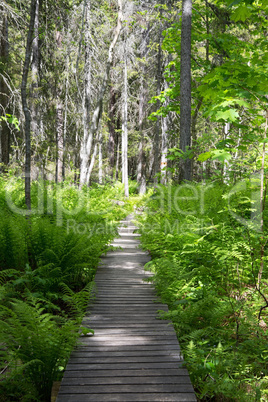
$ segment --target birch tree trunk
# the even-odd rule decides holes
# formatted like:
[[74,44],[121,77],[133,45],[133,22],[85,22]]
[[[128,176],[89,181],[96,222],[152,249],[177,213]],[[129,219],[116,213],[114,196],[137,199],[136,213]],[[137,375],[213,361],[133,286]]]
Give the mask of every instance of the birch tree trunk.
[[[168,116],[163,116],[161,121],[162,125],[162,130],[161,151],[161,184],[166,185],[167,183],[167,163],[168,143]],[[165,78],[164,83],[164,90],[168,90],[168,84]],[[164,106],[167,106],[167,102],[166,100]]]
[[23,110],[25,117],[25,126],[24,130],[25,138],[25,200],[27,208],[30,212],[31,208],[31,137],[30,133],[31,125],[31,114],[28,106],[27,97],[27,83],[29,71],[30,61],[32,48],[32,44],[34,32],[34,26],[36,11],[37,0],[31,0],[30,15],[30,21],[28,30],[25,57],[23,68],[22,80],[21,87],[21,95]]
[[146,163],[144,147],[145,148],[144,130],[144,126],[145,110],[147,89],[146,86],[146,80],[145,76],[146,72],[146,57],[148,52],[149,38],[149,27],[142,32],[142,38],[140,48],[141,48],[140,52],[141,64],[140,68],[141,72],[140,84],[139,103],[139,131],[140,135],[139,152],[137,171],[137,180],[139,184],[139,194],[146,194]]
[[[0,18],[0,59],[2,66],[3,71],[7,71],[6,70],[8,63],[9,50],[8,37],[8,22],[6,14],[0,7],[0,11],[2,14]],[[3,170],[5,170],[7,165],[9,164],[10,142],[10,130],[6,121],[2,121],[0,124],[0,149],[1,157],[0,162],[4,164]],[[5,76],[1,74],[0,77],[0,115],[4,115],[8,112],[9,96],[9,91]]]
[[125,193],[125,197],[129,197],[128,174],[128,129],[127,125],[128,121],[128,99],[127,88],[128,84],[127,79],[128,81],[127,66],[127,59],[126,50],[125,48],[124,61],[124,89],[123,93],[122,128],[122,182],[124,185]]
[[143,71],[142,73],[140,89],[139,115],[139,131],[140,135],[139,152],[138,162],[137,173],[137,180],[139,184],[139,194],[145,194],[146,192],[146,165],[144,147],[145,146],[144,141],[144,134],[143,130],[144,120],[145,95]]
[[90,0],[85,0],[84,6],[85,22],[84,28],[85,28],[84,40],[85,44],[85,55],[84,78],[84,83],[83,106],[83,140],[81,146],[80,154],[81,160],[81,166],[80,181],[82,180],[84,182],[87,175],[89,158],[86,156],[91,154],[91,150],[93,139],[92,133],[89,132],[90,122],[91,100],[91,60],[90,27],[90,19],[91,5]]
[[[180,83],[180,141],[179,148],[184,152],[190,149],[191,143],[191,28],[192,6],[192,0],[183,0],[182,5],[182,16],[181,39],[181,60]],[[180,181],[186,180],[190,181],[192,176],[191,171],[191,160],[189,158],[181,160],[179,178]]]
[[[154,182],[156,186],[158,183],[159,163],[159,152],[160,130],[160,126],[161,120],[160,116],[157,116],[156,129],[154,145]],[[160,95],[161,90],[162,72],[162,67],[161,69],[162,61],[162,51],[161,47],[162,43],[162,29],[160,29],[159,34],[158,48],[157,63],[157,95]],[[157,103],[157,110],[161,109],[160,108],[160,101],[158,98]],[[161,3],[162,5],[162,0]]]
[[34,36],[32,46],[32,52],[31,75],[32,91],[31,98],[31,128],[34,144],[35,145],[34,160],[35,168],[37,168],[37,172],[36,177],[39,173],[38,164],[40,157],[38,154],[38,144],[40,139],[39,134],[39,122],[38,122],[40,114],[39,111],[39,96],[38,92],[39,86],[39,66],[40,62],[39,41],[39,9],[40,5],[39,0],[36,0],[36,8],[34,26]]
[[[63,165],[64,143],[64,106],[61,98],[62,94],[62,84],[58,83],[56,91],[56,163],[55,182],[62,182],[63,174]],[[56,37],[57,47],[60,52],[62,48],[62,37],[61,33],[57,30]]]
[[100,131],[99,146],[99,170],[98,168],[99,174],[99,184],[102,184],[103,182],[103,161],[102,144],[103,140],[102,131]]
[[109,108],[109,120],[108,124],[109,128],[109,132],[108,153],[109,161],[110,173],[111,179],[113,179],[115,160],[115,139],[116,135],[115,130],[115,115],[116,95],[115,88],[111,87],[110,91]]
[[99,141],[99,136],[98,136],[95,142],[92,155],[91,157],[90,164],[87,170],[87,183],[90,184],[91,175],[93,170],[97,154]]
[[88,177],[87,173],[87,169],[89,162],[93,140],[94,136],[97,131],[102,112],[103,99],[107,88],[108,82],[110,75],[110,71],[113,60],[114,50],[116,44],[121,31],[122,25],[123,14],[122,9],[122,0],[118,0],[118,17],[117,26],[115,30],[114,36],[109,48],[108,57],[106,65],[106,70],[100,90],[98,98],[95,109],[93,114],[91,123],[87,139],[84,139],[84,145],[83,151],[81,154],[80,179],[80,188],[84,185],[89,183],[87,181]]

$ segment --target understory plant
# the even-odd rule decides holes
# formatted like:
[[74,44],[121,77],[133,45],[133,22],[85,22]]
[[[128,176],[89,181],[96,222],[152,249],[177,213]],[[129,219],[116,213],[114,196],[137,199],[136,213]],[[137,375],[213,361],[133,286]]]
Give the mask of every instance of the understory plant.
[[[179,186],[160,187],[150,198],[144,213],[139,219],[142,244],[144,248],[150,251],[152,258],[146,267],[154,272],[153,280],[162,300],[169,305],[169,313],[162,312],[162,317],[172,319],[184,354],[185,361],[199,399],[203,401],[211,400],[224,401],[268,401],[268,357],[267,346],[268,314],[268,287],[267,252],[263,245],[268,241],[267,222],[267,208],[260,214],[259,203],[259,182],[246,180],[244,184],[235,190],[227,185],[214,183],[198,184],[186,184]],[[263,218],[263,230],[259,229]]]
[[6,402],[27,401],[50,401],[53,382],[60,380],[70,354],[81,334],[93,333],[94,329],[81,327],[82,319],[89,301],[94,297],[95,292],[94,277],[101,255],[110,248],[109,243],[117,233],[118,221],[132,211],[135,201],[133,197],[129,201],[124,200],[123,186],[119,184],[112,186],[94,186],[80,190],[68,184],[60,185],[47,182],[33,182],[32,187],[32,214],[27,216],[25,205],[22,180],[14,177],[7,178],[1,177],[0,184],[0,401]]

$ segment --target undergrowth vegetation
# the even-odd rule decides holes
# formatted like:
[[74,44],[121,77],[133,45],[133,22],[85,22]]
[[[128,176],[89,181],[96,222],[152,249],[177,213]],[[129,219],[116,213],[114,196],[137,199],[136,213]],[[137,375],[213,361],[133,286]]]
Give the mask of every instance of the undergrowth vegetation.
[[81,321],[90,298],[93,294],[95,273],[101,254],[108,250],[110,241],[115,235],[118,222],[133,209],[134,201],[133,197],[123,203],[124,194],[122,185],[108,186],[94,186],[80,190],[70,185],[57,185],[49,183],[35,182],[32,186],[32,196],[33,214],[27,218],[25,207],[23,181],[17,178],[2,178],[0,180],[0,368],[0,401],[6,402],[27,401],[50,401],[51,388],[54,381],[59,380],[73,348],[81,332],[85,335],[93,330],[81,327]]
[[245,180],[242,185],[230,189],[227,185],[214,183],[204,184],[188,184],[180,186],[159,187],[148,200],[145,213],[138,219],[143,247],[151,252],[152,259],[147,265],[154,273],[153,280],[163,301],[169,305],[169,313],[162,312],[164,318],[172,319],[180,341],[186,363],[198,397],[203,401],[213,400],[220,401],[268,401],[268,286],[267,251],[265,247],[268,239],[267,224],[268,217],[267,208],[260,212],[259,182]]

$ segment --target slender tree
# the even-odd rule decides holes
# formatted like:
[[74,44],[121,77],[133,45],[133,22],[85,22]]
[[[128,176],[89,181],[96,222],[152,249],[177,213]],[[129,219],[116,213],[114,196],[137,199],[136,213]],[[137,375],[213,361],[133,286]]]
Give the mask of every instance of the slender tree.
[[[1,13],[0,20],[0,84],[0,115],[6,116],[4,115],[8,113],[9,99],[10,95],[9,90],[7,83],[7,78],[4,73],[4,71],[7,71],[9,52],[8,27],[8,22],[7,15],[4,9],[0,6]],[[4,164],[4,170],[9,163],[10,145],[10,130],[7,122],[3,120],[0,126],[0,143],[1,157],[0,162]]]
[[[181,38],[181,47],[180,82],[180,141],[179,148],[184,152],[190,149],[191,143],[191,30],[192,8],[192,0],[183,0],[182,5],[182,15]],[[191,181],[191,161],[188,157],[182,159],[180,165],[180,181],[187,180]]]
[[124,185],[125,193],[125,197],[129,197],[128,174],[128,80],[127,61],[126,42],[125,40],[124,53],[124,84],[123,95],[122,118],[122,181]]
[[25,198],[27,209],[31,211],[31,135],[30,131],[31,127],[31,114],[28,106],[27,95],[27,83],[29,71],[31,54],[32,50],[32,45],[34,33],[34,25],[36,13],[37,0],[32,0],[30,8],[30,21],[28,29],[27,40],[23,70],[21,86],[21,95],[22,103],[25,119],[25,127],[24,131],[25,139]]

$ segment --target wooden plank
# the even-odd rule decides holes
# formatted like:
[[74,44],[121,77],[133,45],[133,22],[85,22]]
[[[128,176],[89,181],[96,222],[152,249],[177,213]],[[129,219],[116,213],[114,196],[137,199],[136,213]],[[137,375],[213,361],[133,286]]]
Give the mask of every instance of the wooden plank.
[[162,378],[174,376],[178,375],[184,378],[187,376],[189,378],[188,372],[185,368],[167,369],[161,369],[157,369],[129,370],[130,369],[124,370],[98,370],[92,371],[66,370],[63,378],[74,378],[78,376],[81,378],[100,378],[107,377],[111,378],[118,377],[129,377],[127,378],[136,377],[158,377],[158,384],[162,379]]
[[63,395],[59,394],[57,401],[60,402],[122,402],[174,402],[195,402],[196,400],[194,394],[185,393],[187,394],[180,393],[180,395],[172,393],[146,393],[146,395],[142,394],[135,394],[121,393],[108,395],[91,393],[93,394],[85,394],[79,395],[79,400],[76,394],[71,395],[71,394]]
[[160,335],[155,335],[149,336],[132,334],[134,335],[110,335],[100,335],[96,337],[94,336],[81,336],[80,339],[81,342],[91,344],[105,342],[109,344],[113,343],[118,344],[121,342],[132,344],[152,344],[156,343],[163,344],[161,343],[168,344],[177,342],[177,338],[176,335],[169,335],[164,337],[164,338]]
[[[127,384],[134,384],[139,385],[141,381],[140,377],[129,376],[121,377],[79,377],[75,377],[76,373],[74,372],[72,377],[64,377],[62,384],[63,386],[68,385],[81,385],[79,386],[88,385],[102,385],[102,384],[106,385]],[[167,384],[190,384],[190,379],[187,372],[187,375],[183,376],[179,375],[171,376],[166,376],[161,379],[162,383]],[[142,376],[142,384],[159,384],[159,380],[158,376]]]
[[170,356],[174,357],[181,358],[181,354],[179,349],[179,351],[175,350],[160,350],[162,349],[154,350],[147,350],[141,351],[139,347],[137,350],[131,351],[104,351],[100,349],[96,351],[85,350],[83,351],[80,347],[78,350],[74,350],[71,355],[71,358],[75,357],[78,358],[78,357],[89,358],[97,356],[101,358],[102,357],[123,357],[130,356],[134,357],[139,356],[137,357],[143,356],[141,357],[150,356]]
[[[98,345],[104,344],[108,346],[115,346],[120,347],[125,345],[126,346],[133,346],[152,345],[156,345],[160,346],[165,344],[165,340],[155,340],[148,342],[148,340],[144,339],[133,339],[128,338],[126,339],[108,339],[108,337],[104,340],[105,339],[94,341],[89,341],[89,338],[83,337],[85,338],[80,338],[80,343],[85,346],[86,345],[94,345],[94,343]],[[172,344],[176,344],[177,340],[174,339]],[[169,342],[170,346],[172,343],[170,342]]]
[[112,335],[127,336],[135,336],[139,335],[146,336],[158,335],[163,336],[175,335],[176,337],[176,334],[173,328],[164,326],[161,330],[161,328],[154,328],[150,329],[146,328],[132,328],[134,329],[128,328],[130,329],[122,328],[117,328],[113,329],[109,328],[97,328],[95,331],[95,336],[103,335],[108,336]]
[[178,343],[176,343],[167,345],[166,344],[160,345],[155,344],[155,345],[149,344],[151,345],[121,345],[120,349],[116,346],[111,345],[109,346],[105,344],[95,345],[80,345],[74,350],[81,350],[82,352],[87,350],[90,351],[102,351],[106,352],[115,351],[121,350],[119,351],[134,351],[138,350],[142,352],[146,351],[146,350],[150,351],[167,350],[173,351],[175,350],[180,351],[180,347]]
[[186,384],[182,383],[180,384],[143,384],[128,384],[106,385],[92,385],[76,386],[72,385],[68,386],[67,385],[61,388],[61,394],[65,393],[66,394],[92,394],[93,392],[97,394],[129,393],[140,393],[142,394],[158,392],[165,393],[163,392],[176,393],[184,393],[193,391],[192,384]]
[[90,364],[101,364],[134,363],[165,363],[165,362],[169,363],[173,361],[176,363],[183,360],[183,357],[180,355],[173,355],[164,356],[166,355],[150,356],[125,356],[117,357],[113,356],[109,357],[100,357],[95,352],[95,356],[93,356],[89,359],[88,356],[83,357],[71,356],[70,361],[71,364],[87,364],[90,360]]
[[179,362],[157,362],[155,363],[115,363],[99,364],[97,363],[93,364],[89,363],[83,364],[76,364],[68,363],[66,370],[81,370],[79,371],[88,370],[112,370],[110,371],[119,370],[133,370],[156,369],[174,369],[179,368]]

